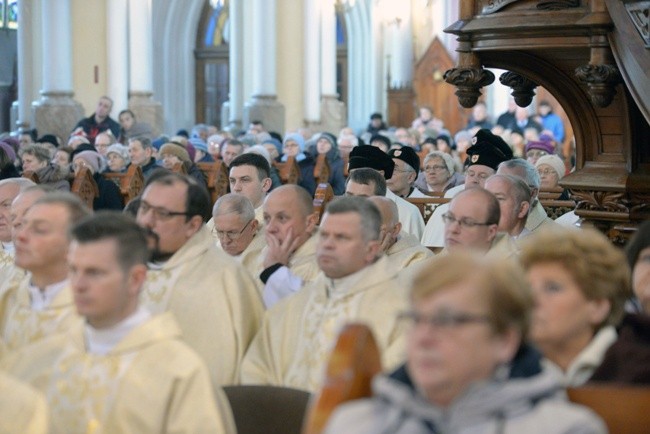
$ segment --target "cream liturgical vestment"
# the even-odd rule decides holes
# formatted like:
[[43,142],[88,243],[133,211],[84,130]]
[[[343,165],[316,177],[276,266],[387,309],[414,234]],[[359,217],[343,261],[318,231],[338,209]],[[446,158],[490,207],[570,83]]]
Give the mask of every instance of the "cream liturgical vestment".
[[0,248],[0,298],[2,298],[3,294],[13,286],[17,285],[18,281],[22,279],[25,275],[25,271],[14,264],[14,257],[6,250]]
[[214,386],[236,384],[239,377],[239,367],[244,354],[258,328],[263,312],[260,296],[251,277],[237,261],[216,247],[209,231],[204,227],[193,236],[160,268],[150,268],[141,296],[141,304],[154,314],[168,311],[173,313],[182,332],[184,341],[201,356],[208,368]]
[[227,411],[224,395],[217,395],[221,400],[216,402],[205,366],[200,359],[181,339],[181,333],[170,313],[153,317],[134,328],[104,355],[88,353],[83,326],[78,326],[63,335],[59,335],[22,349],[5,362],[8,373],[31,384],[44,393],[50,406],[52,434],[191,433],[202,434],[227,432],[225,427],[232,417],[229,413],[219,414],[220,407]]
[[42,394],[28,385],[24,384],[0,371],[0,434],[48,434],[49,417],[47,404]]
[[81,323],[82,319],[77,315],[73,300],[72,292],[67,282],[61,283],[62,287],[49,302],[43,305],[38,309],[34,308],[31,297],[29,283],[30,277],[29,273],[6,293],[0,306],[0,322],[1,332],[0,337],[7,351],[14,350],[52,335],[64,332],[76,324]]
[[295,294],[283,300],[267,311],[262,327],[249,348],[242,366],[242,384],[266,384],[292,387],[313,392],[321,387],[325,367],[340,330],[344,324],[355,321],[369,324],[378,343],[384,368],[391,369],[404,361],[404,331],[397,321],[397,313],[407,308],[407,296],[404,290],[397,285],[396,273],[388,271],[387,259],[383,257],[375,263],[343,279],[332,280],[327,278],[321,273],[316,280]]
[[417,263],[433,256],[433,253],[428,249],[420,244],[420,240],[413,235],[401,232],[398,239],[388,250],[385,254],[388,258],[389,266],[394,268],[397,273],[411,265]]
[[241,263],[244,267],[259,284],[260,290],[263,283],[259,280],[259,276],[253,274],[258,271],[260,260],[261,262],[260,255],[266,244],[264,229],[262,228],[258,228],[257,232],[251,242],[241,254],[234,258]]

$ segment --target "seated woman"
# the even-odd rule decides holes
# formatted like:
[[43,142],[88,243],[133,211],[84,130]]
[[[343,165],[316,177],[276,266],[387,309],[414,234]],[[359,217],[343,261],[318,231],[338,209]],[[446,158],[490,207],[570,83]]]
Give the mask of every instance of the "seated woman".
[[23,174],[26,172],[32,172],[36,174],[38,178],[39,184],[48,186],[55,190],[70,191],[70,185],[68,178],[70,173],[67,168],[58,165],[51,162],[51,156],[48,150],[38,145],[27,145],[19,151],[20,158],[22,163]]
[[279,161],[286,162],[289,157],[293,157],[296,161],[300,169],[301,178],[298,184],[307,190],[311,196],[314,196],[316,188],[316,183],[313,174],[315,163],[314,159],[307,153],[305,153],[305,139],[299,134],[293,133],[286,136],[283,142],[283,154],[278,157]]
[[410,294],[411,310],[401,316],[412,325],[407,332],[407,363],[392,375],[379,375],[373,379],[373,398],[352,402],[339,408],[330,421],[326,433],[370,434],[481,433],[603,433],[607,430],[598,418],[588,410],[567,402],[558,377],[553,372],[541,370],[538,354],[523,343],[528,331],[532,302],[522,271],[512,263],[457,252],[432,259],[415,278]]
[[531,235],[523,245],[520,260],[526,271],[535,301],[532,320],[530,338],[542,353],[548,366],[562,373],[565,386],[578,386],[585,383],[601,363],[605,353],[618,337],[615,327],[622,318],[625,301],[630,295],[630,273],[623,252],[617,248],[601,233],[592,229],[555,228],[551,230]]
[[[566,173],[566,169],[564,163],[558,155],[546,155],[538,158],[535,164],[536,167],[540,176],[540,190],[552,190],[560,187],[559,182]],[[564,189],[558,200],[569,200],[569,193],[567,189]]]
[[632,312],[626,314],[618,329],[619,336],[617,340],[608,350],[602,363],[589,381],[641,384],[650,385],[650,220],[642,224],[626,248],[628,263],[632,269],[632,287],[634,294]]
[[93,204],[94,211],[105,209],[122,210],[124,206],[123,199],[119,189],[115,183],[104,178],[101,174],[105,165],[103,158],[100,154],[94,151],[82,151],[74,156],[72,166],[76,177],[81,167],[87,167],[90,171],[98,187],[99,196],[94,199]]
[[181,143],[175,142],[168,142],[162,146],[159,153],[162,160],[162,166],[169,170],[173,170],[178,163],[183,165],[188,176],[193,178],[207,190],[207,183],[205,177],[199,168],[191,159],[190,155],[186,149]]
[[108,169],[109,172],[122,173],[126,171],[130,163],[128,147],[117,143],[108,147],[106,154]]
[[335,195],[342,195],[345,191],[345,182],[343,162],[339,154],[337,142],[335,137],[328,133],[321,133],[317,140],[315,145],[309,149],[309,154],[316,157],[321,154],[325,154],[330,168],[330,173],[328,182],[331,186]]
[[423,169],[415,182],[415,186],[424,192],[437,193],[444,194],[444,192],[451,188],[464,183],[464,177],[459,173],[455,172],[455,165],[452,156],[442,151],[433,151],[425,156],[423,165]]

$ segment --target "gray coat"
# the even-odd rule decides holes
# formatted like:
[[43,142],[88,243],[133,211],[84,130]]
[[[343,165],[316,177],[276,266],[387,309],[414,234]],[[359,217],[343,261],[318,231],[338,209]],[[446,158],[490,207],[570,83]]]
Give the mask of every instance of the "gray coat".
[[341,407],[334,413],[325,434],[428,434],[434,433],[455,434],[486,434],[490,433],[519,434],[545,434],[566,433],[577,434],[606,433],[607,429],[602,421],[591,410],[568,402],[559,380],[553,373],[545,371],[527,378],[513,378],[503,381],[492,380],[473,385],[447,409],[437,407],[427,401],[414,389],[406,372],[402,369],[402,375],[376,376],[373,382],[374,397],[367,399],[354,401]]

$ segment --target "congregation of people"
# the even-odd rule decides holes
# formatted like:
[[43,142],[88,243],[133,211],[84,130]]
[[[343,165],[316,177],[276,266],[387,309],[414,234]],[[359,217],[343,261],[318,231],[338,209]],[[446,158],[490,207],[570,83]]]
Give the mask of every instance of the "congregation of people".
[[[353,321],[369,325],[377,343],[383,372],[372,380],[372,396],[336,408],[325,433],[605,433],[607,427],[595,412],[567,400],[565,389],[593,383],[650,384],[650,222],[644,222],[623,250],[595,229],[574,224],[580,219],[572,212],[555,220],[550,217],[539,194],[554,191],[561,202],[571,200],[560,179],[572,170],[572,155],[564,153],[565,126],[548,101],[540,101],[536,114],[513,104],[492,123],[486,103],[477,103],[464,130],[452,131],[425,106],[409,128],[387,126],[380,113],[372,114],[364,132],[346,128],[336,133],[300,128],[281,134],[266,131],[262,121],[252,121],[245,131],[235,132],[200,124],[172,135],[153,137],[152,128],[126,109],[111,119],[112,99],[101,97],[94,113],[78,122],[66,140],[31,130],[0,138],[0,433],[236,433],[234,418],[223,387],[235,385],[274,385],[318,393],[325,383],[324,372],[341,327]],[[145,182],[139,195],[129,201],[109,174],[126,174],[130,167],[137,167]],[[227,172],[228,191],[214,198],[203,163],[218,164]],[[93,178],[98,192],[90,207],[70,187],[82,171]],[[334,196],[320,209],[314,200],[324,188]],[[283,179],[285,167],[295,168],[295,183]]]

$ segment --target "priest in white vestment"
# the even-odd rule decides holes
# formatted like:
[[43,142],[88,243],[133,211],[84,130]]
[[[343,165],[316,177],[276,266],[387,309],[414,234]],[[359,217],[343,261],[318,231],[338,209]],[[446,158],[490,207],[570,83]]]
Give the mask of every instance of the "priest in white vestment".
[[241,360],[259,325],[263,309],[260,298],[250,274],[237,261],[215,246],[211,234],[202,221],[210,214],[209,198],[205,189],[183,176],[172,174],[155,180],[144,190],[136,221],[150,234],[153,253],[147,277],[141,296],[141,304],[152,313],[157,314],[169,311],[174,314],[186,343],[200,355],[207,366],[215,386],[237,384]]
[[103,212],[73,227],[69,257],[69,278],[77,311],[85,319],[64,334],[53,336],[10,355],[3,363],[9,373],[39,389],[45,395],[51,410],[51,434],[120,433],[233,433],[232,417],[222,391],[218,389],[213,390],[208,372],[200,357],[183,342],[176,321],[170,313],[154,316],[138,305],[138,295],[146,278],[148,253],[146,233],[129,217],[115,212]]
[[248,350],[242,366],[242,382],[246,384],[267,384],[291,387],[314,392],[318,390],[323,381],[324,369],[341,327],[348,322],[364,322],[370,326],[378,343],[383,367],[390,370],[404,360],[403,330],[397,321],[397,313],[407,307],[407,295],[397,282],[397,273],[389,266],[385,257],[379,259],[381,248],[379,239],[381,223],[380,211],[366,198],[344,197],[330,203],[323,217],[318,237],[317,260],[322,272],[316,280],[295,294],[281,301],[266,313],[262,327]]

